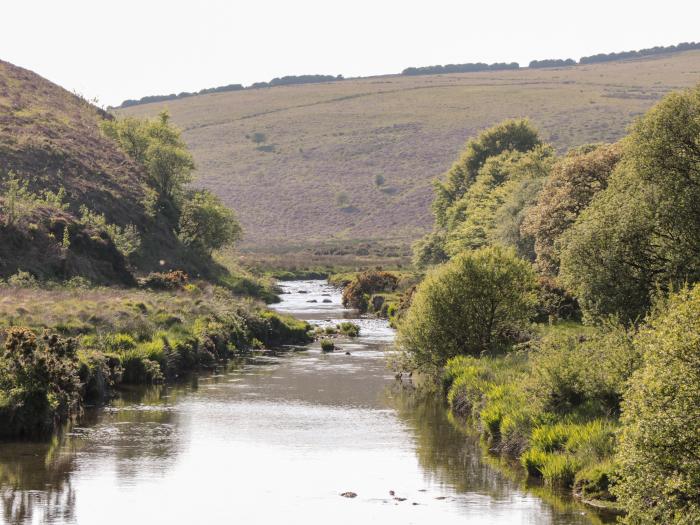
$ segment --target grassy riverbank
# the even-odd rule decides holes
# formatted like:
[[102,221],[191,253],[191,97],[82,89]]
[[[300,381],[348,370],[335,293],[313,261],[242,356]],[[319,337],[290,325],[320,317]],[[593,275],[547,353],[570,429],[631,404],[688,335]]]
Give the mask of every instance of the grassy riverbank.
[[0,323],[5,350],[0,360],[0,433],[3,437],[43,435],[52,431],[62,420],[79,414],[83,404],[105,401],[115,389],[124,384],[140,384],[170,381],[203,367],[210,367],[240,352],[289,344],[302,344],[310,341],[309,324],[267,310],[260,301],[235,295],[225,288],[202,282],[194,282],[172,290],[101,288],[70,288],[4,287],[0,293]]
[[528,476],[542,480],[546,486],[559,489],[571,489],[584,500],[594,500],[608,507],[615,499],[609,489],[616,474],[614,456],[620,424],[620,403],[625,383],[639,363],[639,357],[627,332],[618,326],[597,331],[568,325],[564,330],[543,330],[545,334],[532,340],[526,345],[503,356],[478,358],[459,356],[448,361],[442,376],[444,391],[452,411],[471,420],[487,444],[490,451],[517,459]]

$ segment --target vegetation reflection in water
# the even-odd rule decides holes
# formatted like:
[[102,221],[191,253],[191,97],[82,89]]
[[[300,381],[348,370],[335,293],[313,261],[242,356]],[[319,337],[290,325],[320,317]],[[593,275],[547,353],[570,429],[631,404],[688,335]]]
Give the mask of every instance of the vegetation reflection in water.
[[591,523],[595,525],[616,522],[616,516],[611,513],[585,506],[571,497],[570,493],[552,490],[527,479],[519,464],[490,453],[487,446],[469,422],[454,415],[440,398],[430,393],[397,384],[387,388],[386,397],[389,405],[396,410],[398,416],[415,435],[416,456],[426,476],[434,478],[440,483],[452,486],[456,492],[484,494],[495,500],[513,499],[515,493],[529,493],[544,501],[551,508],[552,516],[540,516],[538,522],[566,523]]
[[[11,524],[85,522],[98,515],[90,506],[113,508],[103,522],[119,522],[138,513],[177,518],[176,505],[183,499],[208,501],[192,510],[206,522],[233,513],[260,521],[291,512],[304,513],[309,523],[321,522],[340,512],[346,523],[380,515],[384,523],[429,522],[458,523],[467,518],[473,523],[547,523],[558,525],[601,523],[597,517],[576,503],[531,491],[519,479],[505,477],[486,460],[478,441],[451,419],[442,401],[392,382],[381,352],[389,340],[385,328],[362,319],[364,334],[357,340],[340,341],[341,348],[352,350],[349,357],[343,351],[324,356],[314,344],[306,352],[243,359],[213,374],[199,376],[173,386],[138,387],[125,390],[105,409],[90,409],[79,426],[68,427],[50,443],[8,443],[0,447],[0,487],[4,521]],[[394,502],[388,492],[390,488],[411,499],[402,503]],[[341,489],[359,492],[352,502],[338,496]],[[337,311],[321,314],[320,318],[347,316],[338,306]]]

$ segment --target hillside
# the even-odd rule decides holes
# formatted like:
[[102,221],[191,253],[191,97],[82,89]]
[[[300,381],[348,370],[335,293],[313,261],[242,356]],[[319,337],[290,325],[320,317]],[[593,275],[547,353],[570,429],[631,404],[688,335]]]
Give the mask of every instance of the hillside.
[[[161,259],[174,267],[201,270],[182,255],[181,246],[172,231],[146,217],[144,206],[144,175],[140,166],[134,162],[111,140],[100,132],[100,121],[111,116],[75,95],[28,70],[0,61],[0,178],[3,182],[3,192],[7,192],[8,176],[13,171],[22,186],[26,183],[31,194],[42,195],[47,190],[54,192],[65,191],[64,205],[55,206],[33,203],[32,209],[15,222],[9,220],[10,198],[3,193],[2,225],[0,229],[0,277],[6,277],[20,270],[28,271],[36,277],[47,279],[65,279],[75,276],[87,277],[96,282],[132,282],[133,278],[125,260],[105,232],[94,226],[87,226],[79,219],[81,206],[86,206],[95,214],[104,214],[107,223],[123,226],[132,225],[140,231],[142,243],[147,248],[136,254],[129,261],[138,272],[158,268]],[[66,228],[70,232],[62,243]]]
[[[415,238],[431,227],[432,180],[451,166],[469,136],[505,118],[527,116],[560,151],[585,143],[620,139],[630,122],[670,91],[700,82],[700,51],[689,51],[650,58],[561,68],[417,76],[391,76],[211,94],[119,110],[120,115],[152,116],[166,107],[181,128],[198,164],[198,184],[212,190],[237,211],[247,233],[246,244],[258,248],[286,243],[347,239]],[[386,179],[382,187],[375,184],[377,174]]]

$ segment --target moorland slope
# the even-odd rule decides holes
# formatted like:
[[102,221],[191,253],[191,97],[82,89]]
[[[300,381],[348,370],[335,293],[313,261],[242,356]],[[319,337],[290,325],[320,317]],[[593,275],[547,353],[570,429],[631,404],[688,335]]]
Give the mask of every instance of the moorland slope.
[[[202,95],[163,103],[145,104],[117,111],[121,115],[152,116],[167,107],[193,153],[198,166],[198,184],[213,191],[237,211],[246,232],[246,245],[262,248],[282,243],[348,239],[414,239],[429,229],[434,221],[429,208],[433,196],[431,181],[445,171],[459,155],[465,141],[479,131],[506,118],[526,116],[560,152],[585,143],[617,140],[624,135],[628,125],[668,92],[700,82],[700,51],[695,50],[641,59],[569,67],[419,76],[396,75]],[[380,174],[384,184],[376,183]]]

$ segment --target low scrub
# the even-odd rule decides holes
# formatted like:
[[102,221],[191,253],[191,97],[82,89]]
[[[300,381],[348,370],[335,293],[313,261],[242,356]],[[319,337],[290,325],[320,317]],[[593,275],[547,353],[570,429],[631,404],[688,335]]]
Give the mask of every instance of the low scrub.
[[40,339],[28,328],[14,327],[4,331],[4,349],[0,357],[0,436],[5,437],[15,436],[36,437],[43,436],[55,430],[59,424],[80,412],[81,406],[79,367],[76,352],[76,342],[71,339],[63,339],[55,335],[44,334]]
[[351,282],[344,288],[342,298],[343,306],[347,308],[353,308],[363,313],[368,310],[371,293],[372,294],[385,291],[395,291],[399,283],[399,277],[393,273],[377,270],[368,270],[355,276]]
[[[123,384],[149,384],[178,379],[200,368],[213,366],[235,354],[262,346],[277,346],[310,342],[309,323],[265,310],[259,304],[238,298],[225,289],[201,283],[187,283],[184,287],[156,292],[144,289],[76,288],[57,287],[53,289],[14,288],[11,294],[0,296],[0,326],[5,325],[5,349],[0,356],[0,436],[31,436],[48,434],[63,421],[79,413],[83,401],[98,402],[108,399],[114,389]],[[44,330],[63,334],[36,337]]]

